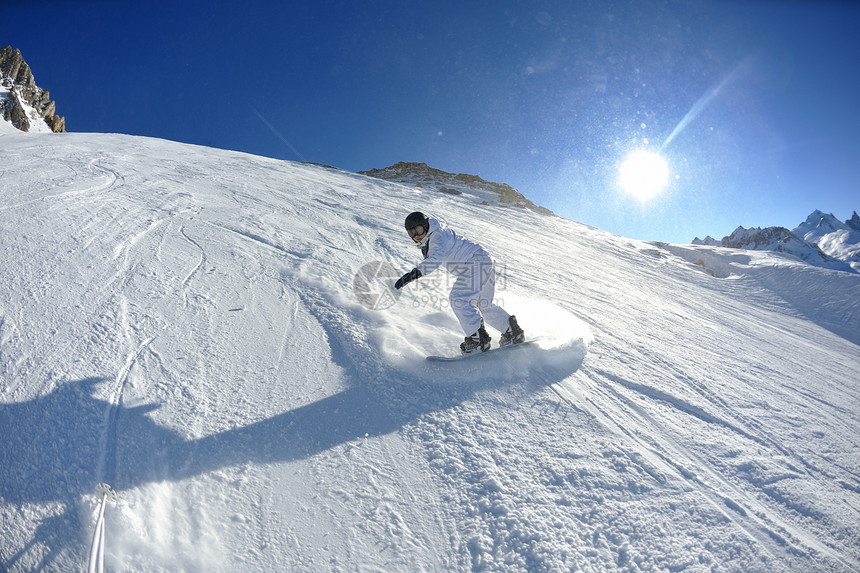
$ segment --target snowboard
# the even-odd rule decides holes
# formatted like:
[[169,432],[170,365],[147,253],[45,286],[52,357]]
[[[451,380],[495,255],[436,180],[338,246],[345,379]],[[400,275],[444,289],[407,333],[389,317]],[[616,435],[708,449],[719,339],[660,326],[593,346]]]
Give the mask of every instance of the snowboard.
[[462,354],[455,356],[427,356],[425,360],[432,361],[440,361],[449,362],[475,358],[489,355],[496,352],[503,352],[530,345],[537,342],[542,339],[538,337],[519,343],[500,347],[495,347],[483,352],[477,352],[466,354]]

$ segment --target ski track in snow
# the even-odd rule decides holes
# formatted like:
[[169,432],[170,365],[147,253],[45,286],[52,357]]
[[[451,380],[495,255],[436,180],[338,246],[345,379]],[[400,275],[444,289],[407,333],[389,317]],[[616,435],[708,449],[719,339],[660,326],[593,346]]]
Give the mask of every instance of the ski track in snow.
[[[568,571],[848,571],[860,569],[860,428],[856,374],[860,367],[857,277],[809,267],[764,253],[733,253],[628,240],[570,222],[323,168],[143,138],[103,135],[1,136],[4,188],[0,193],[0,236],[8,264],[0,271],[0,429],[8,439],[0,447],[0,570],[80,570],[91,534],[95,484],[107,480],[120,497],[107,511],[107,569],[131,571]],[[491,248],[502,268],[498,296],[542,346],[443,366],[425,363],[424,355],[449,351],[461,336],[447,304],[445,278],[430,276],[380,300],[396,304],[374,310],[362,307],[352,290],[354,273],[364,264],[379,261],[405,272],[418,258],[398,223],[413,208],[428,210]],[[572,264],[556,271],[560,251]]]
[[151,343],[153,339],[147,339],[140,346],[137,351],[127,357],[126,362],[120,371],[114,384],[113,393],[107,400],[108,404],[105,413],[104,431],[102,440],[98,475],[101,483],[112,483],[115,476],[115,471],[117,443],[117,420],[118,410],[121,403],[123,391],[128,381],[129,372],[144,349]]
[[[840,554],[817,542],[813,536],[786,522],[755,499],[731,484],[710,468],[708,463],[696,454],[681,446],[666,434],[659,435],[657,442],[647,443],[636,434],[644,424],[658,430],[660,423],[632,399],[612,388],[611,382],[641,392],[637,385],[605,373],[596,372],[594,378],[597,384],[589,384],[588,399],[570,383],[566,383],[559,396],[602,420],[605,425],[630,441],[632,446],[655,468],[655,479],[665,482],[665,474],[687,481],[729,519],[737,524],[763,547],[772,557],[782,561],[790,561],[792,555],[804,555],[811,549],[839,561]],[[705,422],[722,425],[746,438],[782,450],[777,444],[772,444],[700,411],[668,396],[646,391],[645,396],[668,402],[685,413],[695,416]],[[842,564],[849,568],[856,566],[855,562],[846,559]]]

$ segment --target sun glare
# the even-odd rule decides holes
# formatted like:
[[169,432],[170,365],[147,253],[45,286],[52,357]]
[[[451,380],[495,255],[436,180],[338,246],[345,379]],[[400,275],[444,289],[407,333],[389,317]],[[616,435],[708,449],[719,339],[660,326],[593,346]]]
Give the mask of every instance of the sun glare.
[[669,170],[666,161],[658,154],[641,150],[633,153],[620,165],[619,179],[621,186],[625,192],[643,202],[647,201],[662,191],[668,182]]

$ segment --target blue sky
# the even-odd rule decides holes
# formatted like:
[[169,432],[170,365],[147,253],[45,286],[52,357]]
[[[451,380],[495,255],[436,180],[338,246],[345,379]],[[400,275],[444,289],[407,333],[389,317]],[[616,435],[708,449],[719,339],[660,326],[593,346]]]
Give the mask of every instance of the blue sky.
[[[286,159],[320,162],[353,171],[384,167],[399,161],[419,161],[447,171],[469,173],[516,187],[533,201],[572,219],[632,238],[685,243],[708,234],[720,239],[738,226],[797,226],[816,208],[846,220],[860,205],[860,33],[860,7],[851,2],[760,1],[518,2],[507,1],[359,2],[132,2],[40,0],[5,7],[0,42],[21,50],[40,86],[49,90],[70,131],[145,135]],[[637,148],[660,153],[669,164],[670,180],[663,192],[644,203],[626,194],[617,181],[619,164]]]

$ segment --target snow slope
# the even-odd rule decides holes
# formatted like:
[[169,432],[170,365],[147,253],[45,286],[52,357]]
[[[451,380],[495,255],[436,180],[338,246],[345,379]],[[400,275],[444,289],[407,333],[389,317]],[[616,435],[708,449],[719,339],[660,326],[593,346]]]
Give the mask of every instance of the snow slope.
[[[851,571],[860,569],[860,307],[860,276],[814,267],[775,253],[644,243],[521,209],[482,206],[468,199],[328,169],[146,138],[88,134],[0,135],[0,436],[0,570],[83,570],[96,518],[96,484],[107,481],[119,496],[106,512],[107,571]],[[452,350],[462,335],[446,305],[446,277],[429,275],[397,294],[384,287],[418,259],[400,224],[406,213],[418,208],[434,214],[496,253],[502,272],[497,295],[530,334],[544,335],[543,347],[442,365],[426,363],[423,355]]]

